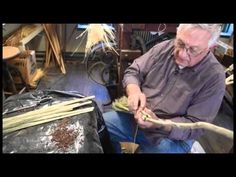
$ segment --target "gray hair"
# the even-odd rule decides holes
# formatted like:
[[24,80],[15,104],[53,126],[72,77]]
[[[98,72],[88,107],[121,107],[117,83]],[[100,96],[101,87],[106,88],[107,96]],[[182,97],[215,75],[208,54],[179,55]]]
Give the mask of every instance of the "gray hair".
[[211,37],[208,43],[208,47],[212,47],[217,41],[220,35],[222,28],[221,30],[222,24],[180,24],[178,28],[177,27],[177,32],[184,28],[198,28],[208,31],[211,35]]

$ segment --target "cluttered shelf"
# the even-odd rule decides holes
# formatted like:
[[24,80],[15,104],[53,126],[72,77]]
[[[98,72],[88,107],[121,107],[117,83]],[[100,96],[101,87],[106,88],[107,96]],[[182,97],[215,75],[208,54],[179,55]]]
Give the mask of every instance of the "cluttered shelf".
[[26,44],[30,42],[33,39],[39,34],[43,31],[43,28],[41,24],[26,24],[28,25],[23,25],[9,36],[6,39],[4,43],[4,46],[11,46],[18,47],[22,50],[25,50],[26,48]]
[[224,68],[225,72],[226,79],[225,80],[226,89],[225,94],[225,99],[231,106],[232,108],[233,104],[233,96],[234,98],[233,89],[233,82],[234,84],[233,78],[234,74],[233,73],[233,68],[234,70],[233,64],[234,56],[233,47],[222,41],[218,41],[216,46],[213,52],[218,61],[221,63]]
[[[21,90],[22,88],[22,84],[27,88],[26,91],[30,88],[34,88],[36,86],[35,83],[35,78],[36,80],[41,72],[37,68],[37,66],[35,50],[26,50],[26,45],[39,34],[43,31],[43,29],[42,25],[38,24],[27,24],[25,25],[21,25],[18,29],[8,36],[7,37],[4,42],[3,48],[17,49],[19,51],[17,56],[11,57],[11,59],[6,61],[7,65],[12,68],[16,68],[13,70],[14,69],[9,70],[10,73],[12,77],[12,81],[15,85],[15,89],[7,89],[8,90],[10,94],[13,90],[13,93],[17,93],[19,92],[15,90]],[[4,74],[4,78],[6,77],[7,79],[7,74]]]

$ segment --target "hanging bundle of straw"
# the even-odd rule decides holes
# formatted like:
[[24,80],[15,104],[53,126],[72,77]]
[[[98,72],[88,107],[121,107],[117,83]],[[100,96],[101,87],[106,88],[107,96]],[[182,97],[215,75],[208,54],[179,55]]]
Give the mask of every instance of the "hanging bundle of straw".
[[[119,55],[112,45],[110,44],[112,43],[116,43],[115,40],[115,35],[112,30],[108,25],[104,24],[89,24],[86,30],[82,33],[75,39],[77,39],[85,35],[87,35],[87,38],[85,50],[85,59],[91,52],[91,50],[93,46],[101,42],[103,50],[104,52],[106,47],[111,50],[115,52],[118,56]],[[79,46],[78,46],[74,52],[72,53],[74,53],[78,50]]]
[[[171,121],[166,122],[161,119],[155,119],[150,116],[150,115],[143,111],[142,112],[142,116],[143,120],[147,121],[152,122],[159,125],[166,126],[178,127],[183,129],[188,128],[192,129],[196,129],[200,128],[212,131],[219,134],[223,135],[229,138],[229,139],[233,139],[233,131],[226,129],[222,127],[217,126],[213,124],[205,122],[186,123],[179,123]],[[129,112],[128,104],[127,101],[127,97],[124,96],[120,98],[115,100],[112,104],[113,109],[117,110],[118,111]]]

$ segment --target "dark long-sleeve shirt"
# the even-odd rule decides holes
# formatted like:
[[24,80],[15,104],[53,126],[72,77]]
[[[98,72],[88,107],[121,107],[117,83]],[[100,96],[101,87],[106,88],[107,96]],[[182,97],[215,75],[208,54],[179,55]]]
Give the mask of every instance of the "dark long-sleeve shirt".
[[[151,109],[159,117],[165,119],[170,119],[175,122],[197,122],[199,121],[212,122],[216,115],[220,107],[225,91],[225,78],[224,69],[211,52],[209,52],[201,62],[192,67],[186,67],[181,70],[175,62],[173,53],[174,49],[174,40],[169,40],[158,44],[151,49],[146,53],[135,60],[134,61],[131,66],[126,69],[123,81],[123,85],[124,89],[128,84],[137,84],[141,89],[147,98],[147,108]],[[167,137],[171,139],[181,140],[194,139],[203,133],[203,129],[184,129],[173,127],[171,131],[167,133],[157,129],[151,130],[145,130],[147,135],[151,137],[153,142],[160,137]]]

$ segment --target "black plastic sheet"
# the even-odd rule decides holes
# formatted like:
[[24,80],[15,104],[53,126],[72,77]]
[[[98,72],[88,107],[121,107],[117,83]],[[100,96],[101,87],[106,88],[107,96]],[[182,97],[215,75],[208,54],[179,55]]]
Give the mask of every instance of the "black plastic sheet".
[[[94,111],[50,122],[23,129],[7,134],[3,134],[3,148],[2,146],[3,153],[98,153],[111,152],[109,142],[109,138],[102,115],[97,106],[96,102],[94,102],[88,107],[95,107]],[[3,107],[3,118],[9,117],[27,112],[31,110],[37,109],[57,103],[73,99],[74,98],[80,98],[84,96],[76,92],[69,92],[53,90],[35,90],[37,91],[29,92],[24,94],[12,96],[5,100]]]

